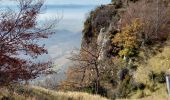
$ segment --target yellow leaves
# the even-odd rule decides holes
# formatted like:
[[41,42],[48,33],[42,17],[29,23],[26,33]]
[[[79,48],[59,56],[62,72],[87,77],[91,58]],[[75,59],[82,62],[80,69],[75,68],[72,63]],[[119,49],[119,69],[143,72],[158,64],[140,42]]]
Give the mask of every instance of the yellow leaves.
[[143,25],[139,19],[135,19],[132,23],[131,25],[127,25],[127,26],[123,28],[121,32],[116,34],[112,40],[112,43],[115,44],[120,47],[123,47],[123,50],[119,52],[119,54],[127,56],[131,54],[132,54],[132,50],[135,48],[138,48],[139,46],[139,41],[140,35]]
[[121,56],[123,56],[126,55],[124,56],[130,55],[134,55],[134,54],[133,50],[131,50],[127,48],[124,49],[119,52],[120,57]]

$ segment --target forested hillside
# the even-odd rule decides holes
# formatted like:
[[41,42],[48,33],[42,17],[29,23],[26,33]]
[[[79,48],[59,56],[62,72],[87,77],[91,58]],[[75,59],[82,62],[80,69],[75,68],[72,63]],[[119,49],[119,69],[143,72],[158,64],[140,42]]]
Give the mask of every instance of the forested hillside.
[[[70,68],[67,73],[67,79],[61,83],[62,89],[69,90],[78,91],[82,91],[86,92],[99,94],[107,97],[111,99],[122,98],[143,98],[151,96],[155,93],[163,89],[163,94],[167,94],[166,87],[166,83],[165,76],[170,67],[169,54],[170,46],[169,48],[170,18],[170,0],[112,0],[111,4],[99,6],[94,10],[89,13],[89,15],[84,23],[82,42],[81,48],[78,53],[73,53],[72,57],[70,58],[74,63]],[[161,99],[167,99],[167,96],[165,96]]]

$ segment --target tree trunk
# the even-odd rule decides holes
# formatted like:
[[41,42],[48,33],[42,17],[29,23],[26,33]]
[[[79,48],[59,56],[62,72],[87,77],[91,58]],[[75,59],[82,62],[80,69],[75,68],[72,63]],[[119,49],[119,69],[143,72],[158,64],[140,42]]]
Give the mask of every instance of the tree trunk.
[[99,73],[98,64],[95,64],[96,76],[96,81],[95,92],[97,95],[99,91],[100,81],[100,77]]

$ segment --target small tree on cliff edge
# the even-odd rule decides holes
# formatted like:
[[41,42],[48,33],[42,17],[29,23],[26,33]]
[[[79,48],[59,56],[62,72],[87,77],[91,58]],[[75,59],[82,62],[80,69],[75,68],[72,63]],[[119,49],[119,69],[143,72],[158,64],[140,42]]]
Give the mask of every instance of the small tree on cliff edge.
[[91,48],[83,47],[83,45],[78,53],[73,52],[72,55],[72,57],[68,58],[75,63],[74,67],[75,66],[73,70],[72,69],[73,73],[75,71],[78,73],[76,74],[81,73],[81,75],[79,76],[77,77],[82,77],[79,79],[76,77],[78,76],[73,76],[75,75],[74,73],[72,77],[71,75],[68,76],[68,80],[73,77],[80,81],[80,83],[76,82],[78,83],[72,83],[75,85],[80,84],[80,88],[81,88],[87,85],[87,84],[91,84],[94,85],[94,92],[97,94],[99,94],[100,90],[99,91],[100,85],[100,81],[103,68],[103,67],[104,66],[100,67],[101,63],[99,62],[99,58],[101,51],[101,47],[100,47],[94,43],[93,43],[90,45],[94,48]]
[[51,67],[51,62],[40,63],[36,63],[31,60],[25,59],[23,58],[25,57],[19,57],[24,54],[28,56],[32,58],[30,59],[35,59],[40,55],[47,53],[47,50],[42,45],[38,45],[37,41],[41,39],[48,38],[49,35],[53,34],[52,27],[53,27],[55,23],[52,23],[49,25],[38,27],[37,24],[37,17],[40,12],[43,5],[43,1],[41,0],[15,0],[20,4],[18,5],[19,11],[17,12],[10,10],[6,10],[0,13],[0,85],[3,85],[7,83],[16,82],[25,80],[34,79],[40,75],[41,74],[48,73],[52,72]]

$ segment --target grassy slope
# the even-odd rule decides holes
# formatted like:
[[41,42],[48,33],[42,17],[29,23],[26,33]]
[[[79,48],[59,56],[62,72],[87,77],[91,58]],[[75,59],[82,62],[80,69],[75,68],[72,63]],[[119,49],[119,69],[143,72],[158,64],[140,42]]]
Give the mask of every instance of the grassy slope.
[[8,100],[108,100],[108,99],[101,97],[97,95],[91,95],[87,93],[75,92],[58,92],[38,87],[27,87],[29,88],[23,87],[16,87],[18,88],[14,87],[16,88],[14,93],[13,94],[9,92],[6,88],[1,88],[0,91],[0,100],[4,97],[9,98]]
[[161,87],[161,88],[154,92],[149,96],[139,99],[116,99],[119,100],[170,100],[170,95],[169,97],[167,93],[166,90],[167,92],[165,85]]
[[167,93],[166,91],[166,87],[164,87],[160,88],[158,91],[154,92],[151,96],[146,97],[140,100],[170,100],[170,98]]
[[[34,91],[37,96],[39,95],[42,98],[37,99],[39,100],[39,99],[43,100],[47,99],[48,100],[109,100],[98,95],[92,95],[87,93],[77,92],[58,92],[51,90],[46,89],[39,87],[31,87],[33,91]],[[159,88],[156,92],[152,93],[153,94],[149,96],[141,99],[139,100],[170,100],[170,98],[167,93],[166,90],[165,84],[164,86],[163,84],[161,88],[160,86],[160,90]],[[35,97],[36,97],[35,95],[34,99],[37,100]],[[133,100],[135,99],[131,99],[129,100]]]
[[[35,87],[31,86],[33,87],[27,87],[29,88],[23,87],[17,87],[17,88],[13,94],[9,92],[6,88],[1,88],[0,91],[0,100],[5,96],[10,99],[5,99],[8,100],[109,100],[107,99],[97,95],[92,95],[87,93],[75,92],[59,92],[42,88],[38,87]],[[164,87],[162,88],[161,88],[150,96],[140,99],[117,99],[120,100],[170,100],[170,97],[169,99],[168,94],[164,91],[166,91],[166,88]]]

